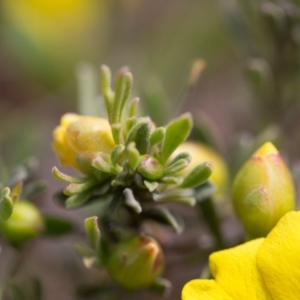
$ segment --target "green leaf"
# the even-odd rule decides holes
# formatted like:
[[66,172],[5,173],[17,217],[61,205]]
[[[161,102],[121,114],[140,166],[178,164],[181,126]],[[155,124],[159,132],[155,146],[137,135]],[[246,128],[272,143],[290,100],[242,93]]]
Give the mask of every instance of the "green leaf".
[[45,214],[43,216],[45,227],[44,235],[52,237],[58,237],[63,235],[70,234],[74,229],[74,224],[71,222],[63,218],[56,216]]
[[75,194],[67,198],[66,202],[65,203],[66,208],[72,209],[70,208],[76,208],[83,205],[84,204],[88,201],[90,196],[92,195],[93,191],[89,190],[79,194]]
[[93,178],[83,183],[71,183],[64,189],[64,193],[67,195],[73,195],[83,193],[83,192],[88,190],[95,186],[98,182],[99,181]]
[[14,204],[13,201],[10,196],[10,189],[7,187],[0,192],[0,221],[5,221],[9,219],[13,212],[13,208]]
[[102,172],[107,173],[111,173],[112,169],[111,165],[100,155],[96,155],[98,156],[94,158],[92,162],[92,166],[97,169],[101,171]]
[[150,144],[150,136],[151,126],[150,121],[148,118],[148,122],[143,124],[138,130],[136,134],[135,139],[136,147],[140,154],[142,155],[148,153],[149,148]]
[[165,136],[165,128],[163,127],[159,127],[155,129],[152,133],[150,139],[150,143],[151,147],[162,142]]
[[150,120],[149,118],[139,118],[133,127],[129,131],[126,143],[127,145],[132,142],[135,142],[136,147],[140,154],[146,154],[150,145],[150,131],[151,127]]
[[116,144],[122,144],[123,142],[122,131],[122,127],[121,123],[115,123],[111,125],[111,129],[114,140]]
[[67,175],[61,172],[55,167],[52,168],[52,173],[53,177],[59,180],[69,183],[82,183],[86,181],[88,179],[86,178],[79,178]]
[[103,97],[104,99],[107,112],[107,115],[110,123],[112,123],[112,110],[114,94],[111,89],[111,73],[110,68],[105,65],[102,65],[101,68],[101,86]]
[[140,154],[136,148],[135,147],[135,143],[133,142],[129,144],[127,148],[128,154],[128,162],[129,168],[133,171],[135,171],[139,163],[140,158]]
[[167,175],[176,173],[187,167],[189,163],[189,160],[183,158],[178,160],[177,160],[173,163],[170,164],[164,168],[164,175]]
[[196,204],[196,200],[194,197],[193,193],[194,193],[192,189],[172,189],[160,194],[153,194],[153,197],[154,201],[159,202],[165,203],[166,202],[178,202],[186,204],[193,206]]
[[165,138],[164,137],[161,153],[161,161],[164,165],[165,164],[171,155],[181,143],[183,143],[189,135],[193,125],[192,123],[192,119],[191,114],[187,113],[182,115],[178,118],[172,121],[167,125],[166,129]]
[[162,183],[173,184],[180,185],[182,182],[183,181],[183,177],[179,176],[165,176],[161,178],[160,177],[159,182]]
[[188,188],[195,187],[203,183],[211,176],[212,172],[212,165],[208,162],[204,162],[195,167],[184,179],[181,185],[179,185],[183,188]]
[[164,207],[164,208],[158,207],[160,208],[152,208],[142,212],[142,216],[146,218],[154,220],[159,223],[165,225],[171,226],[176,233],[178,234],[182,232],[184,227],[183,221],[182,220],[179,216],[175,216],[174,214],[170,212],[170,210]]
[[115,94],[112,111],[112,123],[118,123],[121,121],[124,108],[126,102],[129,96],[132,84],[132,75],[129,71],[121,71],[118,76],[116,85]]
[[85,230],[88,237],[88,239],[90,247],[96,251],[96,253],[99,251],[101,235],[100,230],[98,224],[98,217],[97,217],[93,216],[95,217],[90,217],[86,219],[85,220]]
[[130,104],[129,109],[129,117],[132,118],[136,116],[138,109],[138,107],[140,100],[137,96],[136,98],[134,98]]
[[115,146],[111,154],[111,160],[113,164],[114,165],[118,164],[118,162],[125,148],[126,147],[122,144],[119,144]]

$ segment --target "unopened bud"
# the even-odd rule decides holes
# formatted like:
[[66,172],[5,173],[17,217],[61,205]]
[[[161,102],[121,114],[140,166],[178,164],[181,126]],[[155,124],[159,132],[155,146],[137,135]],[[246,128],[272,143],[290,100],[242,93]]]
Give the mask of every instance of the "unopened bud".
[[164,260],[163,253],[158,243],[153,238],[146,236],[139,236],[130,239],[119,244],[116,247],[111,253],[106,266],[109,274],[113,280],[128,290],[135,290],[146,287],[152,284],[158,276],[160,276],[164,268]]
[[85,173],[90,173],[90,168],[85,168],[78,164],[77,157],[84,152],[100,152],[110,154],[112,151],[115,145],[112,135],[110,126],[107,119],[98,118],[94,117],[82,116],[74,114],[66,114],[61,118],[61,123],[53,132],[54,141],[53,145],[59,157],[62,164],[65,165],[74,167]]
[[141,160],[137,168],[138,173],[142,174],[141,175],[147,179],[152,180],[156,180],[162,177],[164,172],[162,164],[156,159],[153,157],[149,155],[143,155],[145,156],[141,156]]
[[42,216],[36,207],[32,204],[28,202],[24,201],[20,201],[15,204],[11,217],[6,221],[0,223],[0,230],[3,235],[11,244],[15,246],[19,246],[32,239],[36,237],[43,231],[44,227],[44,222]]
[[234,181],[233,188],[233,201],[235,209],[244,227],[250,238],[266,236],[284,214],[294,209],[295,203],[294,185],[290,173],[281,156],[272,143],[266,143],[254,153],[254,154],[241,168]]

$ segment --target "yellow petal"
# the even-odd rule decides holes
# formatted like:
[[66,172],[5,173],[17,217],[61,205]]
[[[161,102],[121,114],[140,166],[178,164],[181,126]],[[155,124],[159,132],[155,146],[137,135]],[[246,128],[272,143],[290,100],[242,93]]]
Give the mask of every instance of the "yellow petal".
[[235,300],[273,300],[265,285],[263,279],[258,270],[256,264],[256,255],[259,247],[263,243],[264,239],[260,238],[235,247],[233,248],[213,253],[210,257],[210,269],[216,281],[219,285],[226,292]]
[[66,134],[69,145],[74,149],[76,153],[84,151],[98,151],[106,153],[110,153],[115,145],[112,135],[110,126],[107,120],[99,118],[91,118],[83,118],[78,121],[71,123],[67,128]]
[[280,219],[280,220],[276,226],[267,237],[257,253],[257,266],[262,275],[266,285],[275,300],[300,300],[300,212],[290,212]]
[[56,151],[57,154],[62,165],[71,166],[75,167],[75,168],[79,169],[79,167],[76,161],[76,154],[74,150],[70,147],[67,141],[65,133],[66,133],[66,129],[63,125],[56,127],[53,133],[53,146]]
[[182,300],[233,300],[235,299],[231,297],[213,280],[204,280],[196,279],[198,280],[193,280],[187,283],[184,287],[182,291]]

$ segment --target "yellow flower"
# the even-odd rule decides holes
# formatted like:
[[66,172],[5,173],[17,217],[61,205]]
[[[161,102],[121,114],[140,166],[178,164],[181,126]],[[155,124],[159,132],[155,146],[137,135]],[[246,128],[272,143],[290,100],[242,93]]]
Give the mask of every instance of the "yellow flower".
[[193,280],[187,283],[183,289],[182,294],[182,300],[292,300],[300,300],[300,257],[299,253],[300,245],[300,212],[292,211],[283,216],[274,228],[266,238],[259,238],[233,248],[213,253],[209,259],[210,267],[214,280]]
[[247,232],[250,238],[256,238],[266,236],[284,214],[294,209],[295,201],[294,185],[290,173],[281,156],[272,143],[265,143],[262,147],[258,149],[239,171],[234,181],[233,188],[233,201],[235,209]]
[[75,114],[68,113],[61,118],[61,122],[59,126],[54,129],[53,136],[54,140],[53,145],[62,164],[64,165],[73,167],[85,173],[89,173],[89,170],[79,165],[77,161],[77,155],[86,152],[100,152],[110,154],[115,144],[112,135],[110,126],[107,119],[98,118],[96,117],[82,116]]
[[229,176],[227,166],[223,158],[212,149],[205,145],[200,143],[192,142],[185,142],[179,146],[173,154],[175,156],[182,152],[187,152],[193,157],[190,163],[183,171],[184,174],[188,174],[192,169],[204,161],[208,161],[212,163],[213,167],[213,172],[210,178],[211,181],[216,185],[217,189],[216,194],[217,196],[222,195],[226,192],[228,181]]

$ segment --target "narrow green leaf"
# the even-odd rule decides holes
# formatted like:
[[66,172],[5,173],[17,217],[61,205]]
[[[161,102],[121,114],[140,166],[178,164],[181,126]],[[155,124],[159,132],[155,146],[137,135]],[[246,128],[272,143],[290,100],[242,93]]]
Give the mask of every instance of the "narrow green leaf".
[[183,158],[178,160],[173,163],[170,164],[164,168],[164,175],[167,175],[176,173],[180,171],[188,166],[189,162],[187,159],[186,159]]
[[192,128],[192,119],[191,114],[187,113],[182,115],[178,118],[172,121],[167,125],[166,129],[165,138],[164,137],[161,153],[161,161],[164,165],[165,164],[171,155],[181,143],[183,143],[189,135]]
[[66,208],[70,209],[79,207],[80,206],[81,206],[88,201],[89,197],[92,195],[92,191],[89,190],[79,194],[75,194],[67,198],[66,202],[65,203]]
[[43,233],[45,236],[56,237],[69,234],[73,231],[74,227],[74,224],[64,218],[56,216],[45,214],[43,216],[45,227],[45,229]]
[[93,216],[95,217],[90,217],[86,219],[85,220],[85,230],[88,237],[88,239],[90,247],[96,251],[96,253],[99,251],[101,235],[100,230],[98,224],[98,217],[97,217]]
[[129,131],[126,143],[127,145],[131,142],[135,142],[137,150],[142,154],[148,153],[147,152],[150,145],[150,132],[151,126],[149,118],[139,118],[134,126]]
[[191,155],[187,152],[183,152],[179,153],[173,160],[172,158],[172,161],[167,164],[166,167],[167,167],[172,164],[178,161],[179,160],[184,159],[188,161],[189,163],[192,159]]
[[71,183],[64,189],[64,193],[67,195],[70,195],[79,194],[87,190],[88,190],[94,186],[98,183],[98,180],[97,180],[93,178],[83,183]]
[[111,125],[111,129],[114,140],[116,144],[123,144],[122,127],[121,123],[115,123]]
[[178,216],[176,216],[172,213],[171,213],[169,209],[160,207],[155,207],[157,208],[152,208],[142,212],[142,216],[146,218],[149,218],[158,222],[161,224],[171,226],[174,231],[178,234],[182,232],[184,227],[182,219]]
[[105,103],[106,108],[108,117],[110,123],[112,123],[112,110],[114,94],[111,89],[111,73],[110,68],[105,65],[102,65],[101,68],[101,87],[103,96]]
[[159,202],[164,202],[162,203],[169,202],[178,202],[186,204],[193,206],[196,204],[196,200],[194,197],[194,193],[192,189],[172,189],[160,194],[153,194],[153,197],[154,201]]
[[160,180],[159,178],[159,182],[162,183],[174,184],[179,185],[182,183],[183,179],[183,177],[179,176],[163,176]]
[[82,183],[86,181],[88,179],[86,178],[79,178],[67,175],[61,172],[56,168],[58,167],[53,167],[52,169],[52,173],[53,177],[59,180],[69,183]]
[[8,220],[13,212],[13,208],[14,204],[13,201],[10,196],[10,189],[7,187],[0,192],[0,221],[4,221]]
[[126,71],[121,71],[118,76],[116,85],[114,103],[113,102],[112,113],[112,123],[118,123],[121,121],[124,108],[126,102],[129,96],[132,84],[132,75],[130,72]]
[[140,154],[136,148],[135,147],[135,142],[134,144],[133,142],[129,144],[127,148],[128,154],[128,162],[129,168],[133,171],[135,171],[139,163],[140,158]]
[[136,147],[140,154],[142,155],[148,153],[149,148],[150,144],[150,135],[151,127],[150,120],[148,120],[148,122],[143,124],[138,130],[136,134],[135,139]]
[[93,159],[92,164],[93,167],[101,171],[102,172],[107,173],[111,173],[112,169],[110,164],[100,155],[97,156],[97,157]]
[[204,162],[195,167],[184,179],[181,185],[182,188],[188,188],[195,187],[202,184],[203,183],[211,176],[213,168],[212,167],[211,163],[207,162]]
[[150,143],[151,147],[162,142],[165,136],[165,128],[163,127],[159,127],[155,129],[152,133],[150,139]]
[[129,109],[129,117],[131,118],[136,116],[138,109],[138,107],[140,100],[137,96],[136,98],[134,98],[130,104]]
[[111,154],[111,160],[113,164],[114,165],[118,164],[118,163],[123,152],[125,148],[126,147],[122,144],[119,144],[115,146]]

